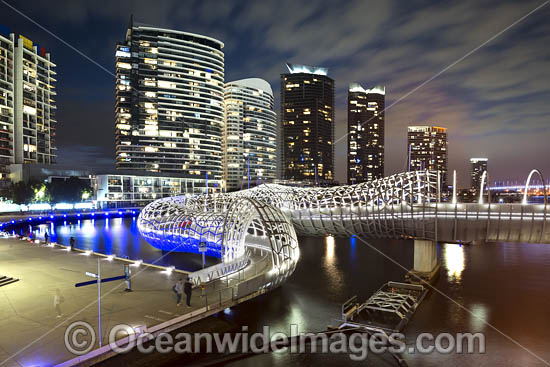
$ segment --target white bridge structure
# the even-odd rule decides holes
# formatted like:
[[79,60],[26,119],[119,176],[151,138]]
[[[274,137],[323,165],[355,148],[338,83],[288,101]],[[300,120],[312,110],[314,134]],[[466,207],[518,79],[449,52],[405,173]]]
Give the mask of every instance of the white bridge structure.
[[[250,189],[226,194],[172,197],[158,200],[145,207],[138,218],[139,231],[152,246],[168,251],[198,252],[200,247],[206,246],[208,253],[221,257],[221,263],[197,274],[201,281],[213,279],[250,265],[261,263],[265,276],[261,286],[270,287],[279,285],[294,271],[299,255],[297,235],[322,236],[359,236],[367,238],[383,238],[414,239],[415,247],[414,271],[428,274],[437,267],[437,242],[453,242],[462,243],[478,241],[522,242],[527,243],[550,243],[550,227],[546,191],[543,204],[529,204],[525,195],[521,204],[490,203],[490,193],[485,203],[484,197],[487,175],[483,174],[479,201],[475,203],[458,203],[454,191],[450,201],[443,202],[440,190],[440,173],[436,171],[413,171],[394,175],[381,179],[360,184],[325,188],[300,188],[271,184],[266,184]],[[539,171],[533,169],[527,181],[525,192],[534,173],[544,182]]]

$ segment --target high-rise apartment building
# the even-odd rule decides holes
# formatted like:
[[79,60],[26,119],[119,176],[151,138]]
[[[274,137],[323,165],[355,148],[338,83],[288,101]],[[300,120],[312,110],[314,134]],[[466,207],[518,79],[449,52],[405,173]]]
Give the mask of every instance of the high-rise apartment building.
[[376,86],[370,89],[365,89],[355,82],[349,85],[348,96],[348,166],[347,177],[349,185],[382,178],[384,175],[384,141],[385,115],[384,111],[385,107],[385,87],[381,86]]
[[56,131],[55,108],[55,66],[46,50],[22,35],[17,36],[4,27],[0,25],[0,174],[2,178],[6,177],[8,164],[17,163],[30,163],[51,164],[56,162],[56,148],[55,139]]
[[0,29],[0,178],[6,178],[8,173],[6,168],[10,164],[15,163],[14,146],[14,127],[15,129],[14,117],[14,35],[7,31]]
[[277,122],[274,110],[274,101],[272,89],[267,81],[257,78],[250,78],[226,83],[224,95],[225,105],[225,122],[223,138],[223,145],[224,157],[223,161],[224,175],[227,190],[234,190],[258,184],[275,179],[277,166],[276,155]]
[[224,123],[224,105],[223,101],[224,79],[224,64],[223,43],[210,37],[136,23],[131,19],[125,41],[118,44],[116,48],[116,169],[179,173],[187,177],[207,177],[222,180],[222,131]]
[[281,128],[280,145],[282,178],[287,180],[312,181],[320,184],[324,182],[332,182],[334,178],[334,80],[327,76],[328,70],[327,68],[288,64],[289,73],[281,74]]
[[488,165],[488,158],[470,158],[471,168],[471,189],[477,191],[480,189],[483,172],[487,171]]
[[442,172],[441,183],[443,189],[447,189],[447,172],[448,152],[447,129],[442,127],[430,126],[408,126],[408,163],[409,171],[424,170],[438,170]]

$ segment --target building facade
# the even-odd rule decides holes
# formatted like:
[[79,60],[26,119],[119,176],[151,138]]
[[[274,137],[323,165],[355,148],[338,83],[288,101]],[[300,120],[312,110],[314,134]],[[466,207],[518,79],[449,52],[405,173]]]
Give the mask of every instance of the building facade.
[[160,198],[188,194],[214,194],[222,192],[222,181],[203,178],[186,178],[167,176],[157,174],[146,176],[140,174],[137,172],[129,174],[100,174],[93,176],[92,183],[93,181],[94,197],[96,198],[98,208],[127,207],[140,207]]
[[274,110],[274,100],[271,86],[264,80],[257,78],[250,78],[226,83],[224,95],[225,107],[225,122],[223,138],[223,154],[224,179],[226,183],[226,190],[231,191],[273,181],[276,177],[277,122]]
[[8,31],[10,30],[0,29],[0,178],[5,179],[8,174],[7,166],[11,164],[15,163],[14,144],[14,132],[15,128],[14,117],[14,35]]
[[471,189],[479,193],[483,172],[487,171],[488,165],[488,158],[470,158],[471,168]]
[[326,68],[287,64],[290,73],[281,74],[281,130],[280,135],[281,173],[282,178],[286,180],[311,181],[319,184],[332,182],[334,178],[334,80],[327,76],[328,71]]
[[348,96],[348,165],[347,176],[348,184],[354,184],[377,179],[384,177],[384,157],[385,101],[385,87],[381,86],[376,86],[370,89],[365,89],[355,82],[349,85]]
[[443,189],[447,190],[447,178],[448,150],[447,129],[442,127],[430,126],[408,126],[408,171],[425,170],[436,170],[441,171],[442,175],[441,180],[441,185]]
[[224,121],[223,89],[224,85],[224,64],[223,43],[210,37],[174,30],[152,27],[131,21],[124,41],[116,46],[116,128],[116,169],[179,173],[188,177],[222,179],[222,132]]
[[14,163],[23,164],[33,163],[42,164],[52,164],[56,162],[56,140],[55,93],[56,74],[54,70],[56,66],[51,60],[50,54],[43,48],[21,35],[17,36],[4,27],[0,27],[0,173],[3,178],[7,177],[7,166]]

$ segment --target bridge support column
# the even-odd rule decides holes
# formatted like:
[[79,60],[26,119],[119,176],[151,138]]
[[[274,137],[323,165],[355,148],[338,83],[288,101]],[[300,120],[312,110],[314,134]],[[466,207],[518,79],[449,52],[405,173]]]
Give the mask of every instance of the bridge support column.
[[414,239],[414,268],[405,276],[412,282],[418,283],[419,281],[418,277],[424,280],[431,280],[436,276],[439,270],[439,264],[437,254],[437,243],[432,240],[428,240]]

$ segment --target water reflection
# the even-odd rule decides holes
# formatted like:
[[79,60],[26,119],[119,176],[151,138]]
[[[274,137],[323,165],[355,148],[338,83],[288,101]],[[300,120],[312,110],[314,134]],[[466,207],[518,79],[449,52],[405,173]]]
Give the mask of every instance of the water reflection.
[[355,260],[356,254],[356,244],[357,240],[354,234],[350,238],[350,256],[352,260]]
[[485,327],[486,323],[488,319],[488,310],[486,306],[482,304],[474,304],[469,308],[472,314],[470,320],[470,326],[471,330],[479,331],[483,331]]
[[333,263],[334,259],[334,252],[335,242],[334,237],[329,235],[330,236],[325,237],[326,251],[325,261],[329,264]]
[[[114,217],[110,218],[106,216],[106,218],[74,220],[66,220],[56,223],[52,222],[31,226],[24,225],[17,229],[21,234],[32,232],[34,237],[44,240],[45,233],[48,232],[51,242],[56,242],[63,245],[69,245],[70,238],[74,237],[76,241],[76,248],[95,251],[107,254],[117,254],[117,256],[133,259],[143,259],[144,262],[167,266],[173,265],[180,269],[194,271],[202,268],[202,256],[195,254],[163,252],[151,246],[140,237],[135,218],[126,218]],[[214,265],[218,260],[207,256],[207,265]]]
[[461,277],[465,267],[464,250],[461,245],[446,243],[448,244],[444,244],[443,254],[443,258],[446,265],[447,270],[447,274],[449,282],[460,283]]
[[325,273],[327,274],[330,287],[336,290],[343,285],[344,278],[344,274],[340,268],[338,258],[335,253],[336,249],[335,242],[335,238],[329,235],[325,237],[325,254],[324,263]]

